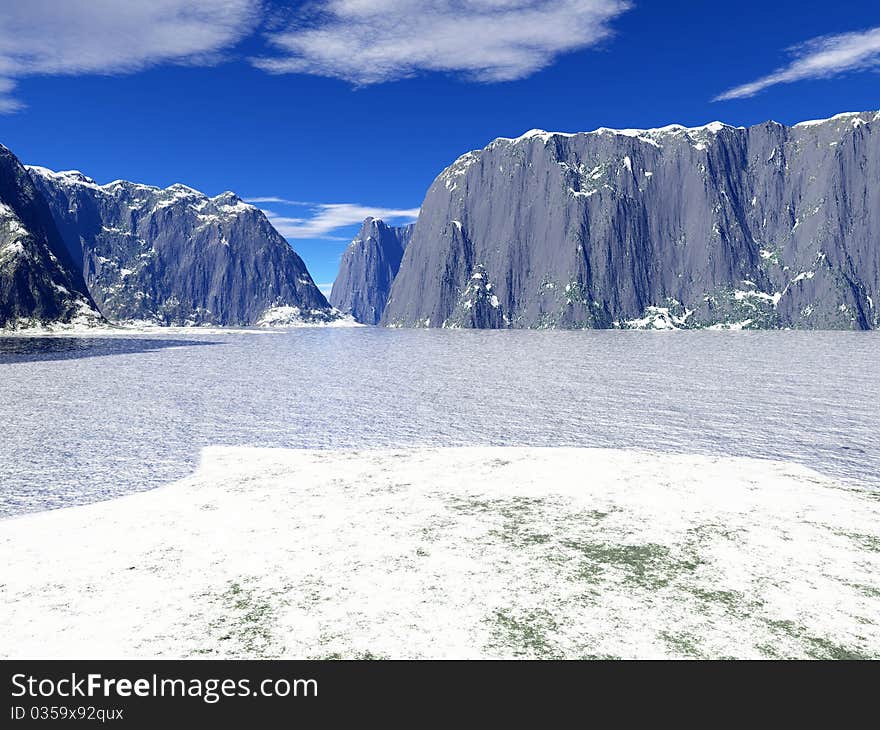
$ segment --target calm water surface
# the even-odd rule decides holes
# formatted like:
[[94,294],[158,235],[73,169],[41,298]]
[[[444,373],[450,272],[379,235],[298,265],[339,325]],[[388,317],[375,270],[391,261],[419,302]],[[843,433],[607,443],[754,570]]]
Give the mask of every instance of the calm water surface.
[[92,501],[153,487],[190,473],[204,445],[236,445],[331,448],[430,445],[503,445],[631,447],[673,452],[711,453],[795,460],[828,474],[880,489],[880,333],[784,332],[580,332],[395,330],[360,328],[295,330],[290,332],[0,339],[0,514],[12,514]]

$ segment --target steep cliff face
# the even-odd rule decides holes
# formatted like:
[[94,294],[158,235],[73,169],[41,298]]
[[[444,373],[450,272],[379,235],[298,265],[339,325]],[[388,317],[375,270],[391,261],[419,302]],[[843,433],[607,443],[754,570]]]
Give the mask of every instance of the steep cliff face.
[[176,184],[164,189],[123,181],[100,185],[78,172],[53,172],[44,168],[29,167],[32,179],[44,194],[72,259],[81,271],[91,293],[104,315],[115,321],[144,321],[166,325],[248,325],[262,323],[280,325],[305,321],[328,321],[338,317],[312,280],[302,260],[259,210],[229,192],[211,198],[184,185]]
[[351,313],[356,321],[367,324],[377,324],[381,319],[393,281],[398,272],[403,255],[413,229],[412,225],[397,227],[388,226],[382,220],[368,217],[364,222],[358,234],[343,254],[338,275],[334,282],[329,301],[334,307],[343,312]]
[[[869,329],[880,325],[880,115],[870,111],[787,127],[770,121],[747,129],[716,123],[697,128],[674,126],[652,130],[602,130],[574,135],[534,130],[516,139],[497,139],[484,149],[463,155],[437,178],[428,192],[385,308],[383,324],[403,326],[496,326],[495,313],[510,327],[692,327]],[[490,318],[460,316],[471,302],[475,272],[491,282],[498,305]]]
[[80,325],[96,324],[103,321],[89,295],[84,281],[70,259],[45,201],[16,157],[0,144],[0,327],[13,328],[61,323]]
[[452,314],[444,323],[444,327],[458,328],[499,329],[506,327],[509,323],[501,308],[499,300],[495,293],[495,285],[489,278],[485,268],[482,264],[476,264],[474,270],[460,295]]

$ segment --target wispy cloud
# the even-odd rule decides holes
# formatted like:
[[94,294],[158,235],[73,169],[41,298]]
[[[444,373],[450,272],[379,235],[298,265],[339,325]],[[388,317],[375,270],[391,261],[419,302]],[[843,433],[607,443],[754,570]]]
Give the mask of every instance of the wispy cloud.
[[632,6],[631,0],[310,0],[292,8],[257,0],[0,0],[0,113],[16,112],[25,105],[15,94],[17,81],[35,75],[126,74],[164,63],[209,65],[223,59],[234,45],[263,27],[268,48],[253,64],[271,73],[301,73],[345,79],[357,85],[374,84],[429,71],[450,72],[483,82],[521,79],[551,64],[561,54],[591,47],[611,35],[611,22]]
[[275,203],[299,206],[313,206],[318,204],[306,201],[299,201],[291,200],[275,196],[267,196],[265,197],[251,197],[246,199],[246,202],[256,204]]
[[349,203],[314,203],[295,201],[273,196],[246,198],[249,203],[275,203],[307,208],[302,215],[292,216],[283,215],[268,209],[262,210],[276,229],[286,238],[299,239],[330,238],[336,240],[346,240],[331,236],[333,232],[352,225],[359,224],[367,217],[379,218],[389,223],[410,223],[418,217],[419,209],[402,209],[378,207]]
[[32,75],[114,74],[135,72],[159,63],[203,64],[217,62],[220,53],[253,31],[261,16],[262,0],[62,0],[0,1],[0,112],[14,112],[24,105],[11,95],[17,79]]
[[0,77],[0,114],[7,113],[12,113],[20,110],[24,106],[21,102],[10,95],[16,85],[15,82],[10,79]]
[[430,71],[458,73],[477,81],[492,82],[521,79],[551,64],[558,55],[592,46],[611,35],[610,22],[632,6],[629,0],[316,0],[283,31],[271,33],[267,39],[285,55],[254,59],[255,65],[272,73],[303,73],[344,79],[359,85],[374,84]]
[[717,96],[713,101],[719,101],[751,97],[763,90],[774,85],[809,79],[829,78],[847,72],[880,67],[880,27],[858,32],[819,37],[788,49],[793,58],[790,64],[752,82],[735,87]]

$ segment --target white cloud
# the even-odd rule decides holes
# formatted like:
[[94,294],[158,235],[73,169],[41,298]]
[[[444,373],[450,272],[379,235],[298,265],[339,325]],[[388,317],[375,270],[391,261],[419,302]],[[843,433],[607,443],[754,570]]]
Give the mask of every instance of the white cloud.
[[793,59],[789,65],[781,68],[770,74],[751,82],[731,89],[717,96],[714,100],[718,101],[750,97],[769,87],[783,83],[789,83],[808,79],[829,78],[848,71],[862,70],[880,67],[880,28],[874,28],[865,31],[819,37],[789,49]]
[[15,88],[15,82],[10,79],[0,77],[0,114],[5,113],[12,113],[21,109],[23,104],[10,96],[11,91]]
[[419,209],[401,209],[374,207],[348,203],[336,203],[324,204],[295,202],[272,196],[260,198],[248,198],[247,202],[267,202],[288,203],[294,205],[309,206],[306,216],[291,217],[281,215],[271,210],[262,210],[276,229],[286,238],[298,239],[330,238],[333,232],[345,227],[361,223],[367,217],[379,218],[388,223],[410,223],[418,217]]
[[523,78],[551,64],[558,55],[592,46],[612,34],[608,23],[632,6],[629,0],[320,0],[307,6],[310,10],[283,31],[269,34],[269,41],[286,55],[254,59],[256,66],[273,73],[302,73],[339,78],[361,85],[379,83],[427,71],[456,72],[478,81],[502,81]]
[[252,32],[260,16],[262,0],[21,0],[1,0],[0,5],[0,112],[21,109],[21,103],[9,95],[15,80],[30,75],[43,74],[64,75],[94,73],[103,74],[129,73],[163,62],[200,64],[216,61],[219,53]]
[[611,35],[610,22],[631,6],[631,0],[312,0],[291,11],[271,4],[265,0],[0,0],[0,113],[16,111],[24,106],[12,93],[17,81],[32,75],[129,74],[161,63],[206,64],[217,62],[224,53],[263,24],[271,50],[252,62],[270,73],[297,72],[345,79],[359,85],[377,83],[429,71],[458,73],[478,81],[501,81],[525,77],[551,64],[558,55],[592,46]]
[[311,206],[315,205],[314,203],[305,201],[299,201],[291,200],[275,196],[267,196],[265,197],[255,197],[247,198],[246,202],[258,204],[265,203],[276,203],[299,206]]

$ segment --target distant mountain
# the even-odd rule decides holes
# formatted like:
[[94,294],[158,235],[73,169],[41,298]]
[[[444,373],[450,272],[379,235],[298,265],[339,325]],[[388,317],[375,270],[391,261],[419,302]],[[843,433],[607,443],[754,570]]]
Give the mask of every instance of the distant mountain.
[[386,225],[382,220],[368,217],[342,257],[339,271],[330,295],[330,303],[340,311],[352,314],[356,321],[367,324],[377,324],[381,318],[394,279],[398,272],[403,255],[414,226],[393,227]]
[[180,183],[164,189],[120,180],[102,186],[77,171],[56,172],[40,167],[28,167],[34,182],[44,195],[68,251],[102,313],[114,322],[141,321],[164,325],[277,325],[331,321],[339,317],[316,287],[302,260],[259,210],[229,191],[211,198]]
[[426,196],[381,321],[388,326],[578,328],[749,328],[872,329],[880,323],[880,113],[851,113],[788,127],[771,121],[745,129],[716,122],[696,129],[677,126],[645,130],[600,129],[590,133],[566,134],[533,130],[516,139],[499,138],[483,149],[463,155],[434,181]]
[[71,260],[53,220],[46,202],[17,158],[4,146],[0,145],[0,327],[13,328],[52,324],[85,325],[103,322],[90,296],[82,276]]

